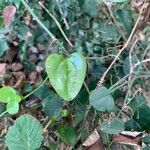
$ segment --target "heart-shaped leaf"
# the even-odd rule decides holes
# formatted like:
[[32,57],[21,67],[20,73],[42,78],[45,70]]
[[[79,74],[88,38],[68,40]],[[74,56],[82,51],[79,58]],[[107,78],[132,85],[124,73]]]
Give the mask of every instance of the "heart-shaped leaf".
[[102,111],[109,111],[113,109],[115,105],[113,97],[111,96],[108,89],[104,87],[101,87],[92,91],[91,92],[89,98],[90,103],[96,110],[104,112]]
[[45,65],[48,76],[53,87],[59,96],[61,96],[64,100],[69,101],[73,100],[76,97],[80,90],[84,81],[84,80],[86,73],[86,61],[83,55],[77,52],[76,52],[72,54],[67,58],[63,57],[62,55],[56,54],[52,54],[47,58],[46,63]]

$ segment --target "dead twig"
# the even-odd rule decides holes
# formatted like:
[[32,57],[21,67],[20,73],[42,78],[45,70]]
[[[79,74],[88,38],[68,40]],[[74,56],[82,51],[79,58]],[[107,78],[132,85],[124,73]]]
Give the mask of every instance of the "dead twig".
[[119,57],[122,53],[128,46],[134,34],[139,22],[141,18],[141,16],[145,6],[145,3],[144,3],[140,11],[139,17],[138,18],[134,26],[130,35],[128,39],[122,48],[123,49],[120,49],[118,54],[117,54],[115,58],[107,69],[103,74],[99,81],[98,82],[97,87],[100,87],[103,83],[107,74],[115,63],[119,58]]

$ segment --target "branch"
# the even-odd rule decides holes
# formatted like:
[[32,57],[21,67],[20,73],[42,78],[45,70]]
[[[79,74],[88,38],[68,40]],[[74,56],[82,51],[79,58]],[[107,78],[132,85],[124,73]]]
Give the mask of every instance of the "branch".
[[128,39],[122,48],[122,49],[119,50],[119,52],[115,58],[107,69],[103,74],[99,81],[98,82],[97,87],[100,87],[103,83],[107,74],[115,63],[119,58],[119,57],[122,53],[128,46],[133,36],[136,29],[141,18],[141,15],[145,6],[145,3],[144,3],[140,11],[140,13],[138,18],[134,26],[130,35]]
[[71,47],[74,47],[66,35],[61,27],[60,23],[58,21],[55,16],[51,13],[49,11],[41,2],[39,2],[40,6],[47,12],[54,21],[61,32],[65,39]]

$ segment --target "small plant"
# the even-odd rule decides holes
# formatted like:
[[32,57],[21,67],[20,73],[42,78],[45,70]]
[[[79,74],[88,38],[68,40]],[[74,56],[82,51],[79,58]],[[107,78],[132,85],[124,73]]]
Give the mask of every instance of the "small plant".
[[7,86],[5,86],[1,88],[0,91],[0,102],[5,103],[7,104],[6,108],[6,112],[4,113],[8,112],[10,114],[16,114],[19,110],[19,103],[21,102],[22,98],[21,96],[17,94],[15,90],[11,87]]

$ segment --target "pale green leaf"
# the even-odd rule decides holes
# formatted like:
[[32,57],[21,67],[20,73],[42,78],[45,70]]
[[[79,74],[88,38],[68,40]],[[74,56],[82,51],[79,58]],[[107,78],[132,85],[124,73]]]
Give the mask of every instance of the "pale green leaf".
[[58,54],[53,54],[47,57],[46,64],[45,63],[47,73],[51,83],[53,87],[59,96],[63,98],[64,100],[69,101],[73,100],[76,97],[80,90],[83,84],[86,73],[86,61],[84,57],[84,56],[79,53],[76,52],[76,53],[71,54],[70,57],[66,58]]
[[122,130],[123,132],[125,128],[124,123],[124,122],[117,118],[112,119],[114,120],[108,121],[104,121],[102,124],[100,130],[101,128],[101,132],[102,131],[109,134],[117,134],[122,132]]
[[90,103],[96,110],[104,112],[105,111],[109,111],[113,109],[115,105],[113,97],[111,96],[108,89],[104,87],[101,87],[92,91],[91,92],[89,97],[89,101]]
[[77,136],[76,132],[74,128],[70,126],[59,125],[57,128],[59,134],[61,139],[67,144],[72,145],[70,146],[74,146],[76,144],[77,140]]
[[0,91],[0,102],[7,103],[9,103],[7,102],[14,100],[12,101],[20,102],[21,101],[21,97],[18,95],[17,94],[15,90],[11,87],[7,86],[5,86],[1,88]]
[[24,115],[22,116],[16,120],[14,125],[13,126],[9,128],[6,138],[6,145],[8,146],[9,150],[34,150],[39,149],[39,148],[41,144],[43,139],[42,132],[42,126],[39,121],[30,115]]
[[108,0],[113,3],[114,2],[124,2],[128,0]]
[[7,104],[7,110],[9,114],[16,114],[18,112],[19,108],[19,103],[16,101],[9,101]]

